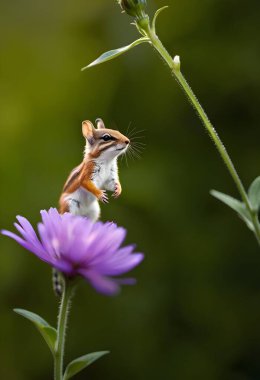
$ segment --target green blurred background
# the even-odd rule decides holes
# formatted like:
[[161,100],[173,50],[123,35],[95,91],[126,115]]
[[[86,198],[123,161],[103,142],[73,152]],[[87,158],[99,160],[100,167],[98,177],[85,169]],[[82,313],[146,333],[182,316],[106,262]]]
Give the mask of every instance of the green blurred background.
[[[80,69],[104,51],[130,43],[137,35],[129,17],[121,14],[115,1],[3,0],[0,5],[0,76],[0,151],[1,199],[0,226],[10,229],[17,213],[26,216],[35,224],[39,219],[39,209],[55,206],[68,172],[81,161],[84,141],[81,135],[81,120],[102,117],[108,126],[126,132],[129,123],[139,130],[145,129],[143,141],[147,144],[140,160],[120,163],[123,192],[121,198],[102,207],[103,220],[113,220],[129,229],[127,242],[135,242],[146,255],[145,262],[134,272],[139,285],[124,288],[120,296],[111,299],[97,294],[88,286],[81,286],[74,300],[71,314],[66,361],[91,351],[110,349],[111,354],[78,375],[78,379],[109,379],[113,380],[174,379],[247,380],[260,378],[260,252],[252,235],[234,213],[209,195],[211,187],[237,196],[236,189],[197,117],[165,66],[148,45],[141,46],[116,60],[82,73]],[[149,0],[150,13],[165,5],[171,5],[159,18],[158,31],[170,52],[181,56],[183,70],[224,140],[247,187],[260,172],[259,128],[260,106],[260,51],[259,36],[260,2],[236,0]],[[38,313],[54,324],[56,320],[57,301],[52,292],[49,267],[3,236],[0,240],[0,362],[0,378],[10,380],[44,380],[52,378],[52,359],[40,336],[29,323],[12,312],[12,307],[22,307]]]

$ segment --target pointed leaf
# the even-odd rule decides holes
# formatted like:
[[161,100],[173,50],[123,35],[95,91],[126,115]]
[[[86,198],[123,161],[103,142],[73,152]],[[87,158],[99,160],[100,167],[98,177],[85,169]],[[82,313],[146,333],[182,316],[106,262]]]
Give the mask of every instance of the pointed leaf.
[[103,54],[98,58],[94,61],[85,67],[80,70],[82,71],[93,66],[97,65],[115,58],[120,55],[123,54],[134,47],[140,44],[145,42],[149,42],[149,38],[144,37],[135,41],[129,45],[113,50],[111,50]]
[[39,331],[40,331],[42,335],[49,347],[52,353],[54,354],[56,341],[57,341],[57,331],[54,327],[48,326],[46,326],[41,329],[39,327]]
[[52,352],[53,354],[54,352],[55,343],[57,338],[57,333],[56,329],[50,326],[43,318],[36,314],[26,310],[22,309],[14,309],[14,312],[24,317],[34,323],[34,324],[37,328],[45,340],[49,347]]
[[209,193],[213,196],[224,203],[238,213],[243,220],[244,220],[247,225],[249,229],[254,230],[250,217],[244,203],[230,196],[220,192],[213,190]]
[[68,380],[85,368],[103,356],[109,353],[109,351],[99,351],[101,352],[96,352],[85,355],[78,358],[69,363],[67,367],[64,375],[63,380]]
[[168,6],[164,6],[160,8],[159,8],[155,13],[152,23],[152,28],[155,32],[156,26],[156,22],[157,18],[162,11],[168,8]]
[[257,177],[252,183],[250,186],[248,193],[249,199],[251,204],[253,208],[256,212],[260,209],[260,177]]
[[210,192],[212,196],[213,196],[227,205],[240,214],[242,213],[243,214],[245,210],[244,209],[244,204],[240,201],[230,196],[220,192],[213,190]]

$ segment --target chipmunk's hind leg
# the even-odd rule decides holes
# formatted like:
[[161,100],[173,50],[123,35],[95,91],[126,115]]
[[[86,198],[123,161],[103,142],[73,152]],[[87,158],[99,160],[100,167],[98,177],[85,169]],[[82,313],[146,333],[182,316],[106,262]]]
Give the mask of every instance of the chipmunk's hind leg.
[[100,208],[99,203],[97,200],[93,200],[91,203],[90,202],[86,208],[83,204],[81,208],[80,209],[80,215],[84,216],[95,222],[99,219],[100,215]]
[[69,206],[68,202],[66,198],[67,198],[67,194],[65,193],[60,197],[59,204],[59,210],[60,214],[64,214],[65,212],[69,212]]
[[99,203],[96,199],[92,204],[90,208],[89,207],[88,215],[87,215],[91,220],[95,222],[99,219],[101,211]]
[[68,212],[74,215],[80,215],[80,201],[77,199],[75,199],[71,196],[67,194],[63,194],[61,198],[60,199],[59,206],[60,204],[59,210],[61,214]]
[[72,198],[68,200],[69,208],[69,212],[74,215],[80,215],[80,201]]

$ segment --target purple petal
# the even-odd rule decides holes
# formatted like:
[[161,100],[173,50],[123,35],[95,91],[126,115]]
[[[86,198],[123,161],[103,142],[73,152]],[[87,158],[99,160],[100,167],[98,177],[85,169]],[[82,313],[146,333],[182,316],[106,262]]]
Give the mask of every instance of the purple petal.
[[[18,214],[17,219],[23,229],[26,233],[29,238],[28,240],[31,240],[39,242],[38,238],[32,226],[29,221],[25,218],[21,216],[20,217]],[[17,224],[16,225],[17,227]]]
[[40,211],[43,223],[45,226],[47,230],[50,235],[54,234],[58,234],[61,228],[61,224],[62,220],[61,216],[56,209],[51,208],[49,211],[43,210]]
[[85,270],[87,271],[81,270],[80,269],[80,274],[87,279],[90,283],[98,292],[103,294],[105,295],[112,296],[118,294],[120,290],[120,288],[116,281],[103,276],[96,272]]
[[29,250],[30,250],[31,246],[30,244],[19,236],[14,233],[11,232],[6,230],[1,230],[1,233],[4,235],[9,237],[13,239],[19,244],[25,248]]
[[43,254],[36,249],[35,248],[30,242],[24,240],[19,236],[14,233],[11,232],[6,230],[2,230],[1,232],[2,234],[11,238],[15,240],[15,241],[26,249],[32,252],[33,253],[42,260],[48,263],[51,263],[51,261],[47,254]]
[[48,211],[44,210],[41,211],[42,221],[38,226],[39,238],[28,220],[20,216],[17,217],[19,224],[14,224],[22,237],[8,231],[2,231],[3,234],[8,236],[15,240],[21,245],[32,252],[42,260],[48,263],[66,275],[71,276],[81,275],[98,291],[104,294],[111,295],[118,293],[121,284],[132,284],[134,280],[113,278],[109,276],[119,276],[129,271],[139,264],[144,258],[143,253],[134,253],[136,247],[131,245],[121,248],[126,235],[126,230],[113,223],[105,223],[99,222],[95,223],[85,217],[77,216],[67,213],[60,215],[56,209],[52,208]]
[[144,255],[140,253],[141,254],[134,254],[130,255],[127,259],[121,260],[115,261],[117,260],[105,261],[100,263],[94,267],[97,270],[101,273],[105,275],[111,275],[109,276],[119,275],[123,274],[131,270],[135,267],[144,259]]
[[75,270],[71,264],[72,263],[67,262],[64,260],[53,260],[52,262],[52,266],[61,272],[69,276],[75,276],[77,274]]
[[28,232],[26,228],[22,228],[18,223],[14,223],[14,225],[20,234],[21,234],[25,241],[27,241],[30,245],[31,249],[29,249],[34,251],[32,252],[36,252],[37,250],[38,255],[45,257],[45,256],[48,257],[48,253],[44,249],[36,234],[32,234],[29,226],[29,230]]
[[88,262],[92,263],[92,262],[96,263],[100,261],[104,261],[110,256],[116,252],[124,240],[126,235],[126,230],[123,228],[118,228],[117,231],[110,231],[106,229],[102,228],[99,235],[98,233],[95,240],[93,238],[92,244],[87,248],[94,253],[88,258]]
[[44,223],[38,223],[38,230],[41,240],[42,244],[44,248],[49,254],[52,258],[53,257],[55,256],[55,252],[52,245],[51,240],[46,229],[45,225],[42,224]]

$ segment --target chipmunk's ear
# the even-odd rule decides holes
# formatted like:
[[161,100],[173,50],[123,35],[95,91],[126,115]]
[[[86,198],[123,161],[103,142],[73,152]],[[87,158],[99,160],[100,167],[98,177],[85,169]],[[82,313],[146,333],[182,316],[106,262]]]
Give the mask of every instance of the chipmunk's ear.
[[95,140],[94,137],[94,131],[95,129],[92,123],[88,120],[82,122],[82,131],[83,135],[86,139],[91,145],[93,144]]
[[102,119],[101,118],[98,118],[98,120],[97,118],[95,122],[97,126],[97,129],[105,129],[106,128]]

